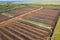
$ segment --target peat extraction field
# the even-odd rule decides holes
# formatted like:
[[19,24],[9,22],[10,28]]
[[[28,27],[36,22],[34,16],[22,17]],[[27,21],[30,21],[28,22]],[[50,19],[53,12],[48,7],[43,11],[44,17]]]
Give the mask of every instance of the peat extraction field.
[[[50,40],[51,37],[52,37],[53,32],[59,16],[60,11],[55,9],[51,9],[51,8],[43,8],[43,7],[26,7],[26,8],[22,8],[22,9],[15,9],[15,10],[8,11],[7,13],[1,13],[1,19],[0,20],[2,21],[0,22],[0,33],[2,33],[0,34],[1,35],[1,38],[0,39],[3,40],[5,39],[5,40]],[[8,19],[6,20],[6,19]],[[10,13],[10,14],[9,14]],[[8,15],[9,15],[9,16]],[[5,18],[5,19],[4,19]]]

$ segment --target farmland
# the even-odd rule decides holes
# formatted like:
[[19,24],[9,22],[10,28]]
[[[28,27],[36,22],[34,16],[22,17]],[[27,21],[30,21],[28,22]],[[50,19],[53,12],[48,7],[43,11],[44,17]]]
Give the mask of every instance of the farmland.
[[[7,40],[11,40],[15,39],[18,40],[27,40],[25,39],[30,40],[45,40],[49,39],[51,34],[52,34],[52,30],[53,30],[55,26],[60,12],[59,13],[60,5],[56,5],[48,4],[50,5],[40,4],[15,4],[11,3],[7,3],[5,4],[0,4],[1,8],[0,9],[0,26],[1,38],[2,40],[6,39]],[[59,40],[58,36],[59,37],[58,35],[60,35],[60,34],[58,34],[56,36],[56,40]],[[60,24],[59,24],[60,22],[58,22],[59,25],[57,27],[60,26]],[[60,30],[59,28],[58,30]],[[2,10],[1,11],[1,9],[2,9]],[[34,36],[33,37],[33,35],[34,35]]]
[[8,3],[0,3],[0,12],[4,12],[9,11],[15,9],[17,9],[21,8],[19,9],[26,7],[40,7],[51,8],[58,8],[59,10],[60,6],[60,5],[56,5],[50,4],[32,4],[34,3],[28,4],[20,4]]

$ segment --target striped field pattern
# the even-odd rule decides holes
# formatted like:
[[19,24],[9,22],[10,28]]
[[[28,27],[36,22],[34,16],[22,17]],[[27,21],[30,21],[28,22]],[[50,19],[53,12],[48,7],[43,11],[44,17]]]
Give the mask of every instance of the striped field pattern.
[[[4,22],[0,23],[1,28],[0,28],[0,40],[49,40],[51,34],[52,33],[52,29],[54,28],[54,26],[56,23],[58,18],[59,12],[58,10],[52,10],[52,9],[48,9],[48,8],[42,8],[42,9],[41,8],[40,9],[38,8],[35,9],[35,8],[33,8],[34,9],[34,11],[28,12],[28,9],[27,9],[27,13],[26,14],[23,11],[22,12],[20,12],[21,13],[23,12],[23,14],[21,14],[21,15],[19,14],[19,10],[16,12],[16,10],[13,11],[10,11],[10,13],[15,13],[17,16],[12,18],[11,20],[5,21],[5,23]],[[43,27],[43,25],[45,25],[45,24],[48,25],[50,28],[48,28],[45,26]],[[26,19],[28,20],[26,21]],[[29,21],[30,19],[31,21]],[[39,22],[39,24],[37,22]],[[13,22],[13,21],[15,21]],[[35,21],[33,22],[33,21]],[[3,24],[1,25],[1,24]],[[41,24],[43,24],[41,25]],[[30,8],[29,8],[30,9]],[[24,19],[24,20],[23,19]],[[6,24],[5,23],[6,23]],[[36,23],[37,23],[37,24]],[[5,24],[5,25],[4,25]],[[3,27],[4,26],[4,27]]]

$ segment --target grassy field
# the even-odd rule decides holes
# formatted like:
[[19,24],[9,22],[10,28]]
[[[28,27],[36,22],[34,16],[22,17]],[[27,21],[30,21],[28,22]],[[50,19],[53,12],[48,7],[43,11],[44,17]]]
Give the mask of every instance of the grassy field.
[[60,40],[60,17],[58,21],[56,28],[57,26],[55,33],[55,40]]
[[8,11],[21,8],[26,7],[26,6],[21,4],[17,4],[7,3],[4,4],[3,2],[1,5],[0,3],[0,13],[4,12],[8,12]]
[[54,33],[52,37],[52,40],[60,40],[60,16],[56,26]]
[[19,4],[7,3],[0,3],[0,14],[2,12],[6,12],[12,10],[21,8],[26,7],[38,7],[51,8],[55,8],[60,9],[60,5],[47,4],[31,4],[33,3],[29,4]]
[[50,4],[29,4],[28,6],[36,7],[40,7],[49,8],[53,8],[60,9],[60,5],[56,5]]
[[32,4],[51,4],[56,5],[60,5],[60,2],[35,2]]

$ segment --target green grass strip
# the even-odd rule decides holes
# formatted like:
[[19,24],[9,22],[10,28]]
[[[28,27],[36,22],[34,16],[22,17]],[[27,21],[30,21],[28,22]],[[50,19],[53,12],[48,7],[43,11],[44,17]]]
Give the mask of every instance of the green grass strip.
[[52,40],[55,39],[56,40],[60,40],[60,17],[59,17],[56,27],[54,33],[53,37],[52,35]]
[[50,25],[39,22],[34,21],[23,18],[20,20],[33,24],[46,28],[51,29],[51,26]]
[[2,15],[9,17],[14,17],[14,14],[6,13],[2,13]]

